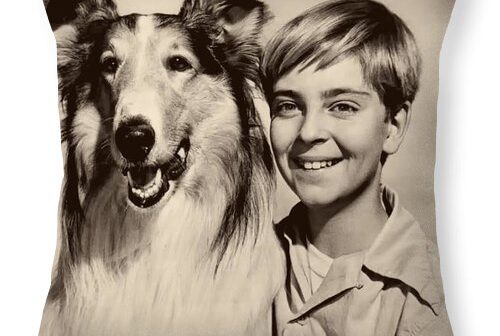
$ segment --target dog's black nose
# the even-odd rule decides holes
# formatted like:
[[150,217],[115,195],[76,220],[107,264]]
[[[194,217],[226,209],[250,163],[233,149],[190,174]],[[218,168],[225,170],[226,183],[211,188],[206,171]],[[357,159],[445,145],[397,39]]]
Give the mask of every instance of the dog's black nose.
[[143,120],[131,120],[119,126],[115,134],[115,139],[117,146],[123,157],[132,162],[138,162],[142,161],[147,157],[155,142],[155,134],[153,128],[148,123]]

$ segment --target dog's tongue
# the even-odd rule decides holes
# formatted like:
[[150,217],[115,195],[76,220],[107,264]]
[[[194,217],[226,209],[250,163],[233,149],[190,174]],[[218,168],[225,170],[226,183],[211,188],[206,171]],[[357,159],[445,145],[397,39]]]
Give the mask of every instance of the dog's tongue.
[[137,188],[144,188],[148,186],[153,183],[158,172],[159,168],[151,167],[142,167],[140,168],[133,168],[128,171],[128,177],[129,183],[132,187]]

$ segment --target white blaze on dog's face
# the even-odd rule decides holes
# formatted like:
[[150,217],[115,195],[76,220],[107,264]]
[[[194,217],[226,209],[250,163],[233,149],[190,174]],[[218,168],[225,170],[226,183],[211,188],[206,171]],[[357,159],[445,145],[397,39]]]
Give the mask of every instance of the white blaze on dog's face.
[[104,80],[104,91],[109,92],[104,96],[111,96],[113,127],[110,137],[113,157],[126,177],[129,189],[129,200],[138,207],[146,208],[156,204],[172,192],[176,183],[189,172],[189,168],[195,164],[206,165],[211,155],[210,148],[219,149],[224,139],[238,140],[240,118],[227,74],[207,46],[191,31],[186,28],[178,16],[150,16],[130,15],[113,24],[105,36],[99,60],[101,76]]
[[148,208],[167,198],[175,191],[175,185],[191,190],[198,190],[203,181],[209,178],[206,169],[216,162],[235,162],[241,154],[237,146],[242,141],[250,141],[251,125],[257,125],[249,81],[258,81],[258,66],[260,53],[259,38],[262,27],[268,16],[265,5],[259,0],[185,0],[178,15],[136,15],[119,16],[111,0],[85,0],[76,10],[76,19],[67,24],[73,33],[59,43],[59,63],[62,96],[68,97],[69,106],[67,115],[69,142],[76,146],[89,136],[75,136],[75,130],[87,130],[79,125],[80,113],[85,106],[96,112],[101,120],[100,128],[91,134],[95,148],[95,158],[84,161],[92,170],[82,182],[84,191],[97,190],[103,179],[118,169],[124,174],[123,189],[128,188],[128,199],[138,208]]

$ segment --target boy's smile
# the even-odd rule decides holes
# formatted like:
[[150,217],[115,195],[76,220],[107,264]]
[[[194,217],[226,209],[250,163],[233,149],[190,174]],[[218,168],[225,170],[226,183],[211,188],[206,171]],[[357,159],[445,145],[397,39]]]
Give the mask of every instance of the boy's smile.
[[305,170],[317,170],[331,167],[336,164],[343,160],[340,158],[332,158],[332,159],[325,157],[312,157],[302,156],[304,157],[299,157],[293,160],[296,165]]
[[316,70],[315,63],[301,71],[299,66],[279,79],[274,88],[274,94],[271,109],[272,113],[271,136],[274,151],[279,168],[285,180],[305,204],[310,207],[320,207],[330,205],[339,200],[348,199],[371,186],[378,188],[381,168],[380,157],[384,151],[391,155],[392,148],[385,148],[390,132],[390,123],[387,118],[386,109],[376,92],[365,82],[361,65],[357,58],[349,57],[324,69]]

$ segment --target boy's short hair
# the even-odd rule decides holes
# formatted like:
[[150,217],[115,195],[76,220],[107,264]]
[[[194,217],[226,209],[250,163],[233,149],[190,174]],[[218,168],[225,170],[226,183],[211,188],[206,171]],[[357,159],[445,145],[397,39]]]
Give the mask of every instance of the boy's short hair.
[[335,0],[322,3],[308,10],[282,27],[266,46],[262,61],[262,69],[264,92],[270,102],[273,87],[280,78],[299,65],[302,70],[314,64],[319,71],[348,56],[356,56],[362,65],[365,81],[375,89],[391,117],[406,101],[413,102],[418,91],[421,68],[421,59],[413,34],[402,20],[380,3],[369,0]]

